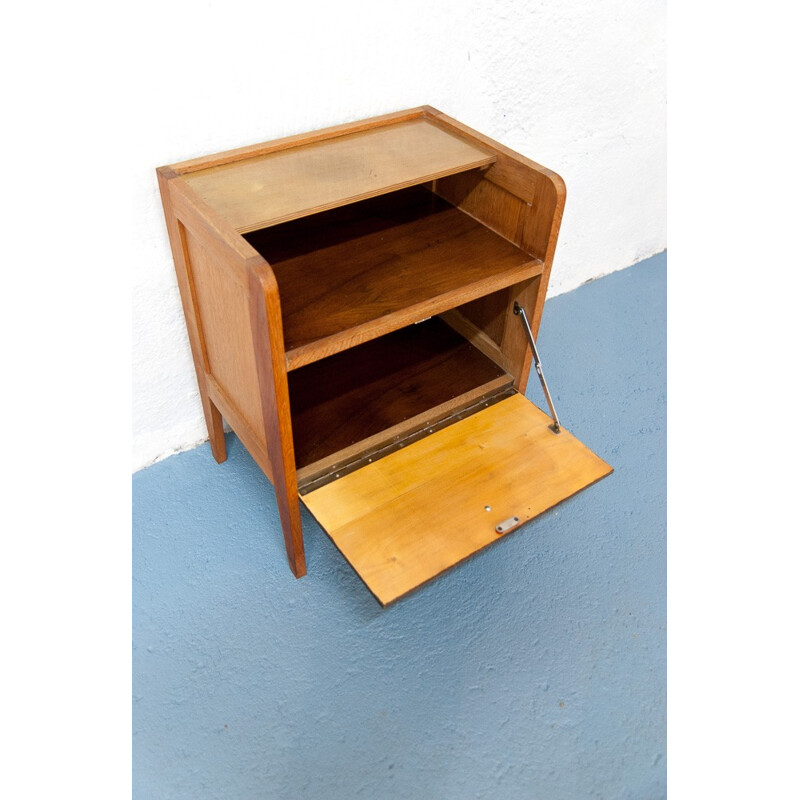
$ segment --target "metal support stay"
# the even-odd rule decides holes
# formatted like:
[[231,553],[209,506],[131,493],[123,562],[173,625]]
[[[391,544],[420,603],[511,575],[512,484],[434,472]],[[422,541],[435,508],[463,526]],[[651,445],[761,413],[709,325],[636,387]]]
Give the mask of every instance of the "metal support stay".
[[549,408],[553,421],[551,428],[557,434],[561,432],[561,427],[543,371],[537,348],[534,339],[531,328],[524,310],[516,300],[514,306],[514,314],[520,316],[526,334],[531,348],[535,368],[540,380]]

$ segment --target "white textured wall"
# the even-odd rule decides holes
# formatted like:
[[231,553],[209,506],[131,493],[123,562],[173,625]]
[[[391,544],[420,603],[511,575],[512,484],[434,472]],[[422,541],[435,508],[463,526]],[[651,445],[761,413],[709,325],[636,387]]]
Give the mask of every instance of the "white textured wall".
[[588,280],[624,267],[666,248],[665,118],[666,114],[665,33],[666,3],[637,0],[533,2],[529,0],[296,3],[283,5],[214,0],[206,3],[169,2],[152,15],[152,38],[137,69],[139,104],[147,118],[139,123],[132,159],[136,263],[133,300],[133,404],[134,470],[207,438],[155,179],[155,166],[222,150],[428,103],[563,175],[569,194],[549,294],[565,292]]

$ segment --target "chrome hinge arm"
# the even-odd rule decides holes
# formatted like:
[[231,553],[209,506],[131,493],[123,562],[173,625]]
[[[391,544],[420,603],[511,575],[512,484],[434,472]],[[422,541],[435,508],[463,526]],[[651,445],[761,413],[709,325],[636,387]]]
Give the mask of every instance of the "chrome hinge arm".
[[553,421],[551,428],[555,433],[560,433],[561,427],[543,371],[535,341],[525,311],[519,303],[515,301],[514,306],[514,314],[520,316],[523,325],[531,348],[535,369],[539,377]]

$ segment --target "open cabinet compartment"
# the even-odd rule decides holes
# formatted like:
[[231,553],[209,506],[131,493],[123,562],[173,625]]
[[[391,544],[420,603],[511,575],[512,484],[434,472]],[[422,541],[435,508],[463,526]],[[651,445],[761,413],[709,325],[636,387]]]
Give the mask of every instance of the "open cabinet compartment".
[[380,457],[418,432],[490,401],[513,386],[513,378],[439,318],[430,318],[290,372],[289,389],[295,458],[301,495],[313,486],[344,474],[360,464]]
[[396,329],[541,274],[544,264],[424,186],[417,186],[249,233],[245,238],[272,265],[279,288],[287,366],[291,370]]
[[428,107],[161,168],[159,178],[198,380],[214,456],[224,461],[223,416],[274,484],[290,566],[298,577],[306,572],[298,502],[301,498],[381,603],[391,602],[498,538],[497,527],[505,533],[609,473],[611,468],[568,433],[553,434],[548,417],[523,397],[532,359],[515,304],[524,308],[536,335],[565,197],[559,176]]

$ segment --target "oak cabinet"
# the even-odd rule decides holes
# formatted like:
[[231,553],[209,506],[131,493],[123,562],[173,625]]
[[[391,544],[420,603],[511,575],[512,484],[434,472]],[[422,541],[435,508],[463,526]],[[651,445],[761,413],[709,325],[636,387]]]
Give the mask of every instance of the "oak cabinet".
[[389,603],[612,471],[608,465],[524,397],[565,199],[564,182],[555,174],[428,106],[159,168],[157,173],[212,451],[218,462],[226,458],[223,417],[274,485],[290,568],[298,578],[306,573],[299,504],[302,500],[379,601]]

